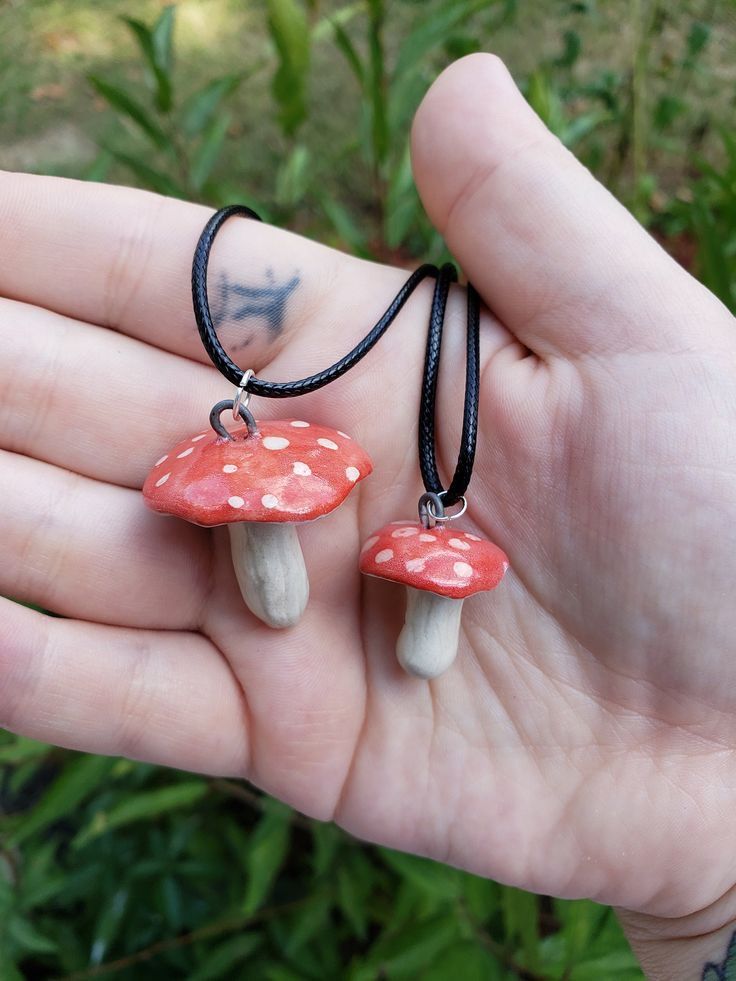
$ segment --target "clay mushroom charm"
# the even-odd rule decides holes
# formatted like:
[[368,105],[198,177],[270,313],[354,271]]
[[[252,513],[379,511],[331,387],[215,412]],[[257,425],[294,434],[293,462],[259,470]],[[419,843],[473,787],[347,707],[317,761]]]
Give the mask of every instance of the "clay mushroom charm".
[[361,553],[360,569],[362,573],[404,584],[408,587],[405,623],[398,640],[396,653],[399,663],[408,673],[424,679],[436,678],[453,664],[457,651],[463,600],[474,593],[491,590],[498,586],[508,567],[508,559],[502,550],[492,543],[473,534],[440,526],[428,527],[423,522],[399,521],[385,526],[367,539]]
[[303,614],[309,596],[309,583],[294,522],[311,521],[333,511],[372,469],[370,458],[350,437],[340,431],[294,419],[256,423],[248,408],[235,405],[246,426],[229,433],[220,420],[221,413],[235,404],[227,399],[213,407],[210,420],[214,433],[203,432],[178,444],[158,461],[142,487],[146,504],[155,511],[171,514],[202,526],[228,525],[230,533],[233,564],[242,595],[249,609],[268,626],[279,628],[293,626]]

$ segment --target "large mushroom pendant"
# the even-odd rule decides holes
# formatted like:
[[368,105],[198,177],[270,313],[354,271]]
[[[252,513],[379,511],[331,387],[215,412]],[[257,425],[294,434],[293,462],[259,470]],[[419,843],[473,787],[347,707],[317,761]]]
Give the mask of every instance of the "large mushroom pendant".
[[399,663],[408,673],[423,679],[435,679],[451,666],[457,654],[463,600],[474,593],[491,590],[499,585],[509,565],[508,558],[498,546],[473,534],[438,524],[431,526],[425,521],[402,520],[393,522],[377,531],[366,540],[361,551],[360,571],[365,574],[407,585],[407,603],[404,626],[398,638],[396,652]]
[[211,430],[182,441],[159,459],[145,481],[143,493],[146,504],[155,511],[174,515],[201,526],[229,526],[233,566],[245,603],[257,618],[273,628],[291,627],[298,622],[308,602],[309,584],[295,523],[314,520],[338,508],[358,482],[371,473],[373,464],[365,451],[344,432],[296,419],[257,423],[247,408],[235,405],[246,426],[230,432],[221,423],[220,415],[235,404],[228,400],[216,404],[210,415]]

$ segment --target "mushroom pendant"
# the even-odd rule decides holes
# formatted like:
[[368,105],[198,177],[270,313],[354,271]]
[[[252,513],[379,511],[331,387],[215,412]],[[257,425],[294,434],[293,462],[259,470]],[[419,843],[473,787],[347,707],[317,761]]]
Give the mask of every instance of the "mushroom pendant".
[[364,574],[407,585],[407,604],[404,626],[398,639],[396,651],[398,661],[407,673],[425,679],[436,678],[451,666],[457,654],[463,600],[474,593],[496,589],[509,566],[508,558],[498,546],[473,534],[445,527],[447,520],[439,495],[427,493],[419,501],[420,522],[409,520],[393,521],[366,539],[361,552],[360,571]]
[[[309,583],[295,524],[316,519],[338,508],[358,482],[371,473],[373,464],[365,451],[344,432],[296,419],[258,422],[238,398],[217,403],[210,413],[211,430],[184,440],[159,459],[145,481],[143,493],[146,504],[155,511],[173,515],[202,526],[229,526],[233,566],[245,603],[255,616],[272,628],[283,628],[295,625],[304,611],[309,597]],[[229,408],[246,423],[230,433],[219,417]]]

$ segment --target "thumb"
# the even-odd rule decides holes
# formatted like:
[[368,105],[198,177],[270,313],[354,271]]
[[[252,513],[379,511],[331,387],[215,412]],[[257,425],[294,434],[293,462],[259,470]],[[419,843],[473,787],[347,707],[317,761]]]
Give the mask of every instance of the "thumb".
[[541,355],[569,355],[649,348],[681,342],[697,328],[702,345],[702,319],[694,326],[686,311],[696,292],[703,314],[703,296],[708,296],[714,322],[722,320],[723,308],[675,263],[544,125],[523,98],[503,63],[494,55],[478,54],[465,57],[447,68],[429,90],[417,112],[412,131],[412,157],[415,180],[427,212],[466,273],[491,308],[529,349]]

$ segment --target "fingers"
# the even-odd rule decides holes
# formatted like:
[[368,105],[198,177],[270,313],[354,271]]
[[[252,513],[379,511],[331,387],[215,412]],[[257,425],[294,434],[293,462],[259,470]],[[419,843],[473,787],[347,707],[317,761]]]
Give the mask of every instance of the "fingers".
[[3,557],[0,566],[0,593],[50,610],[61,615],[115,624],[167,629],[191,629],[198,625],[207,595],[212,561],[209,537],[204,530],[180,521],[165,520],[146,509],[138,492],[111,487],[17,455],[0,451],[0,540],[3,544]]
[[50,618],[0,598],[0,726],[29,737],[75,749],[134,758],[202,772],[237,775],[246,773],[248,758],[247,736],[241,691],[220,653],[204,638],[188,633],[139,631]]
[[168,447],[186,435],[206,428],[207,411],[224,393],[222,380],[215,371],[149,347],[140,342],[22,303],[0,299],[0,446],[94,478],[131,487],[140,487],[149,469]]
[[[482,54],[466,57],[448,68],[432,86],[417,113],[412,134],[414,176],[427,211],[465,271],[494,312],[530,348],[540,355],[651,349],[664,345],[703,344],[703,327],[723,332],[725,311],[717,301],[677,266],[635,221],[546,128],[525,101],[502,63],[493,56]],[[691,313],[693,297],[698,299],[699,316],[695,323]]]
[[[89,323],[107,325],[170,351],[203,361],[207,360],[197,333],[191,303],[191,264],[195,244],[210,214],[209,209],[131,189],[44,177],[3,173],[0,182],[0,295],[31,303]],[[379,317],[405,277],[403,273],[369,264],[252,219],[234,218],[224,226],[213,249],[209,280],[210,300],[223,345],[242,366],[260,369],[306,321],[310,323],[311,340],[320,354],[314,370],[345,354]]]

